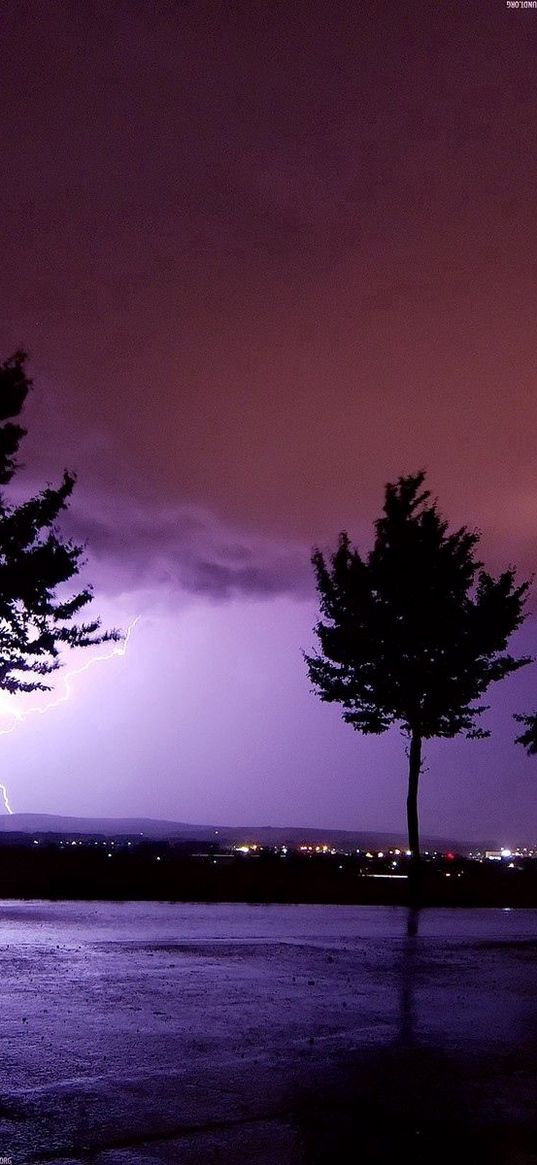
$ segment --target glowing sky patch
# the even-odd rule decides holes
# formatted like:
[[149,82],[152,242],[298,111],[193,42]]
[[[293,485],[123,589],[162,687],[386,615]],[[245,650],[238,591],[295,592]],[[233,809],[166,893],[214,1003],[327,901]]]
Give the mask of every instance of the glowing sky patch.
[[[7,727],[0,725],[0,736],[12,733],[20,723],[24,722],[27,718],[36,715],[44,715],[71,699],[73,692],[72,680],[99,664],[108,662],[117,657],[125,657],[132,633],[140,619],[138,615],[129,625],[122,640],[118,642],[111,643],[108,649],[100,649],[98,653],[90,655],[79,667],[67,670],[58,684],[59,692],[51,697],[47,697],[46,702],[23,706],[20,694],[14,696],[5,692],[0,692],[0,721],[4,719],[10,721]],[[20,701],[16,706],[14,701]]]

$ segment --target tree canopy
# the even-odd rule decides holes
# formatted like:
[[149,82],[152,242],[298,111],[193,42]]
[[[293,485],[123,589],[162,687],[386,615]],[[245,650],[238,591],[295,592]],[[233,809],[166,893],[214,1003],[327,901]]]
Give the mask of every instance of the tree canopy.
[[521,743],[525,749],[529,756],[533,756],[537,755],[537,713],[531,714],[515,714],[514,719],[525,726],[524,730],[520,735],[515,738],[515,743]]
[[[421,741],[464,733],[471,738],[490,734],[478,721],[487,706],[481,701],[488,687],[532,661],[529,656],[516,658],[507,650],[510,637],[523,621],[528,581],[517,582],[513,568],[492,577],[475,554],[481,535],[463,526],[451,532],[425,484],[425,472],[417,472],[386,486],[383,513],[376,523],[373,546],[365,556],[352,546],[347,532],[341,533],[337,547],[328,561],[319,549],[312,557],[322,616],[315,629],[321,650],[305,657],[309,676],[322,701],[340,703],[344,720],[360,733],[382,733],[395,723],[411,738],[411,765],[414,769],[415,793],[421,764]],[[417,820],[411,850],[417,846]]]
[[[0,688],[11,693],[50,689],[48,676],[60,666],[62,649],[84,647],[121,637],[117,631],[102,632],[99,618],[86,622],[79,620],[80,613],[92,599],[92,589],[88,586],[73,593],[66,589],[83,564],[84,547],[62,537],[56,523],[61,513],[67,506],[75,484],[75,475],[66,471],[60,484],[55,488],[49,486],[22,504],[15,505],[9,501],[5,490],[0,490]],[[17,454],[26,430],[13,419],[19,417],[31,385],[26,372],[26,354],[18,351],[0,366],[0,422],[0,480],[2,487],[9,484],[18,468]]]

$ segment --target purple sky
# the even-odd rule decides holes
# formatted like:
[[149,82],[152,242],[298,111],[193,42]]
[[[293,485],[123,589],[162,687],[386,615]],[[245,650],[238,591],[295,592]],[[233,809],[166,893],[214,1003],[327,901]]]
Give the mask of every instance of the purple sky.
[[[68,528],[88,539],[97,610],[112,625],[140,616],[125,657],[94,666],[72,681],[70,699],[43,715],[31,715],[0,741],[0,771],[17,810],[98,814],[147,814],[194,821],[289,823],[379,829],[404,825],[405,757],[399,735],[362,739],[310,693],[300,650],[309,647],[316,610],[308,553],[315,542],[330,546],[343,525],[366,548],[386,480],[424,465],[451,522],[480,525],[487,564],[494,570],[514,561],[529,573],[537,566],[536,230],[537,10],[508,10],[500,0],[432,4],[293,0],[61,0],[6,0],[2,6],[1,353],[28,347],[35,387],[26,415],[25,479],[30,489],[74,466],[80,475]],[[529,669],[493,694],[492,739],[486,743],[449,742],[430,746],[421,802],[424,829],[468,839],[491,835],[506,843],[537,839],[537,763],[512,746],[511,711],[537,707],[537,671]],[[521,640],[533,650],[537,637],[531,620]]]

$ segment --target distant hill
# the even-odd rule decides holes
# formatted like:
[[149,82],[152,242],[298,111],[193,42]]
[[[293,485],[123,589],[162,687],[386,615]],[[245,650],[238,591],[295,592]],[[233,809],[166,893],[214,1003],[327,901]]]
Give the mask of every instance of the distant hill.
[[[0,816],[0,832],[27,834],[114,836],[143,837],[149,840],[194,840],[230,845],[256,841],[266,845],[291,844],[329,844],[341,849],[369,848],[378,849],[396,847],[406,848],[405,832],[352,831],[292,826],[225,826],[203,825],[146,818],[99,818],[63,816],[44,814],[14,813]],[[449,838],[423,837],[422,848],[443,851],[451,849],[464,852],[479,845],[493,848],[496,842],[466,843]]]

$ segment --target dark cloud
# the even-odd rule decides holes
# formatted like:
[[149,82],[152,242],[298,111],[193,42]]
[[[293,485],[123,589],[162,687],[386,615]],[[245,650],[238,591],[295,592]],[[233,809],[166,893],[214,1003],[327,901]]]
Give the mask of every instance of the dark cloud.
[[254,534],[230,528],[199,508],[185,506],[176,508],[142,505],[121,497],[85,500],[80,495],[74,499],[62,525],[68,535],[86,546],[89,570],[100,588],[112,594],[148,588],[158,588],[162,599],[176,600],[179,593],[188,593],[216,600],[226,600],[240,595],[268,599],[283,594],[301,597],[311,594],[313,585],[308,548],[297,544],[281,544]]

